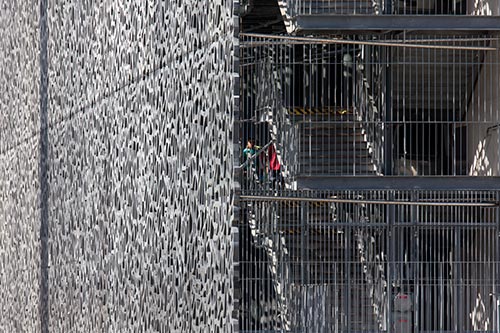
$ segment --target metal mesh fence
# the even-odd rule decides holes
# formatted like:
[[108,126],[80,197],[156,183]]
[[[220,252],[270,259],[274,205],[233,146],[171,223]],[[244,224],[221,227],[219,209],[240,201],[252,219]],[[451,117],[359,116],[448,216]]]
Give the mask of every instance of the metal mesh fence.
[[383,176],[496,176],[500,168],[498,124],[500,120],[498,102],[500,70],[498,52],[498,37],[487,35],[467,35],[457,36],[441,35],[385,37],[381,35],[317,38],[244,36],[241,48],[242,103],[240,125],[243,162],[258,152],[258,156],[246,164],[247,169],[253,169],[256,179],[262,181],[268,180],[271,158],[275,155],[280,164],[284,182],[293,182],[296,177],[309,176]]
[[498,332],[500,261],[498,191],[402,191],[384,190],[380,191],[300,191],[282,192],[280,196],[260,195],[242,196],[243,218],[240,227],[240,259],[242,294],[241,302],[240,325],[244,332]]
[[240,260],[241,286],[240,327],[246,332],[499,332],[500,226],[498,206],[499,192],[482,190],[349,190],[349,184],[338,190],[309,190],[299,187],[303,178],[325,180],[361,176],[365,179],[424,179],[462,176],[470,181],[481,175],[496,182],[499,169],[498,102],[498,37],[489,35],[371,35],[315,37],[263,36],[243,34],[241,46],[241,116],[239,125],[241,141],[241,179]]

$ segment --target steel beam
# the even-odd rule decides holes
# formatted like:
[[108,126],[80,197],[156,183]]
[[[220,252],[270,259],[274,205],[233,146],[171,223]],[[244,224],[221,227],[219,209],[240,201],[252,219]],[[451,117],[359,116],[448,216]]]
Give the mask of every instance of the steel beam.
[[323,190],[341,190],[345,189],[352,190],[382,190],[386,189],[403,190],[417,189],[428,190],[500,190],[500,177],[468,177],[464,176],[446,177],[418,177],[386,176],[382,177],[378,176],[348,176],[338,177],[304,176],[297,178],[297,187],[300,189]]
[[427,31],[431,30],[462,31],[500,31],[500,17],[496,16],[458,15],[453,16],[449,15],[302,15],[295,18],[296,28],[296,33],[343,31],[381,30],[408,30]]

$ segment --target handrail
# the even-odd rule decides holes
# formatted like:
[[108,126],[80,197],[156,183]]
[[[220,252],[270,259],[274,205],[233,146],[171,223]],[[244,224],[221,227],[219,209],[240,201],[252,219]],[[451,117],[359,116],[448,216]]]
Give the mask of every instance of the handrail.
[[247,159],[244,163],[239,166],[237,166],[234,168],[240,169],[246,166],[252,160],[253,160],[261,154],[267,148],[274,142],[272,140],[264,146],[254,154],[247,158]]
[[489,132],[493,130],[498,130],[500,127],[500,123],[498,124],[497,124],[493,126],[488,127],[486,132],[487,134],[488,136],[489,134]]
[[432,206],[455,207],[496,207],[500,206],[500,203],[496,201],[494,202],[445,202],[413,201],[382,200],[373,200],[351,199],[321,198],[294,197],[284,196],[269,196],[247,195],[241,195],[240,199],[244,200],[265,201],[290,201],[315,202],[338,203],[365,204],[395,205],[412,206]]
[[[240,33],[239,37],[244,37],[274,40],[282,40],[288,43],[291,41],[295,41],[303,43],[320,44],[332,44],[355,45],[372,45],[376,46],[399,47],[407,48],[428,49],[453,50],[486,51],[497,51],[497,47],[477,46],[443,45],[423,44],[413,44],[397,42],[377,41],[350,40],[338,38],[323,38],[307,37],[283,35],[277,35],[254,33]],[[263,45],[262,42],[250,40],[247,40],[240,42],[240,47],[255,47],[255,45]],[[264,43],[270,43],[265,41],[264,41]]]
[[359,104],[358,108],[363,126],[366,133],[366,138],[368,146],[372,149],[371,156],[377,172],[380,173],[382,169],[381,164],[382,157],[380,156],[382,151],[376,141],[377,135],[377,129],[380,130],[380,128],[376,128],[380,120],[376,118],[374,111],[377,110],[374,99],[370,93],[368,85],[364,73],[361,69],[356,71],[360,74],[358,79],[361,81],[359,85]]

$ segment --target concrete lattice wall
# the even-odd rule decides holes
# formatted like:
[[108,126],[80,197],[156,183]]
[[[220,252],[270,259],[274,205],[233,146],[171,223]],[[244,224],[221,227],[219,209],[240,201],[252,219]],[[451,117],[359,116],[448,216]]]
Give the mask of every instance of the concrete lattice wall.
[[233,5],[231,0],[201,1],[140,1],[0,0],[0,172],[0,332],[57,332],[173,332],[177,331],[230,332],[233,298],[231,232],[233,195],[231,190],[233,105]]

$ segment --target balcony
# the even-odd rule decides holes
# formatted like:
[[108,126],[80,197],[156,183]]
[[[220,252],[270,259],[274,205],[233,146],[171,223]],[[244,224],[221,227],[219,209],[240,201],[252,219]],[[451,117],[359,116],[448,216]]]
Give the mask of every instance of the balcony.
[[354,30],[456,30],[490,31],[499,29],[499,7],[498,0],[491,1],[487,0],[397,0],[393,1],[381,0],[347,0],[343,1],[333,0],[280,0],[279,4],[281,12],[284,18],[288,33],[307,33],[320,31],[324,32]]

